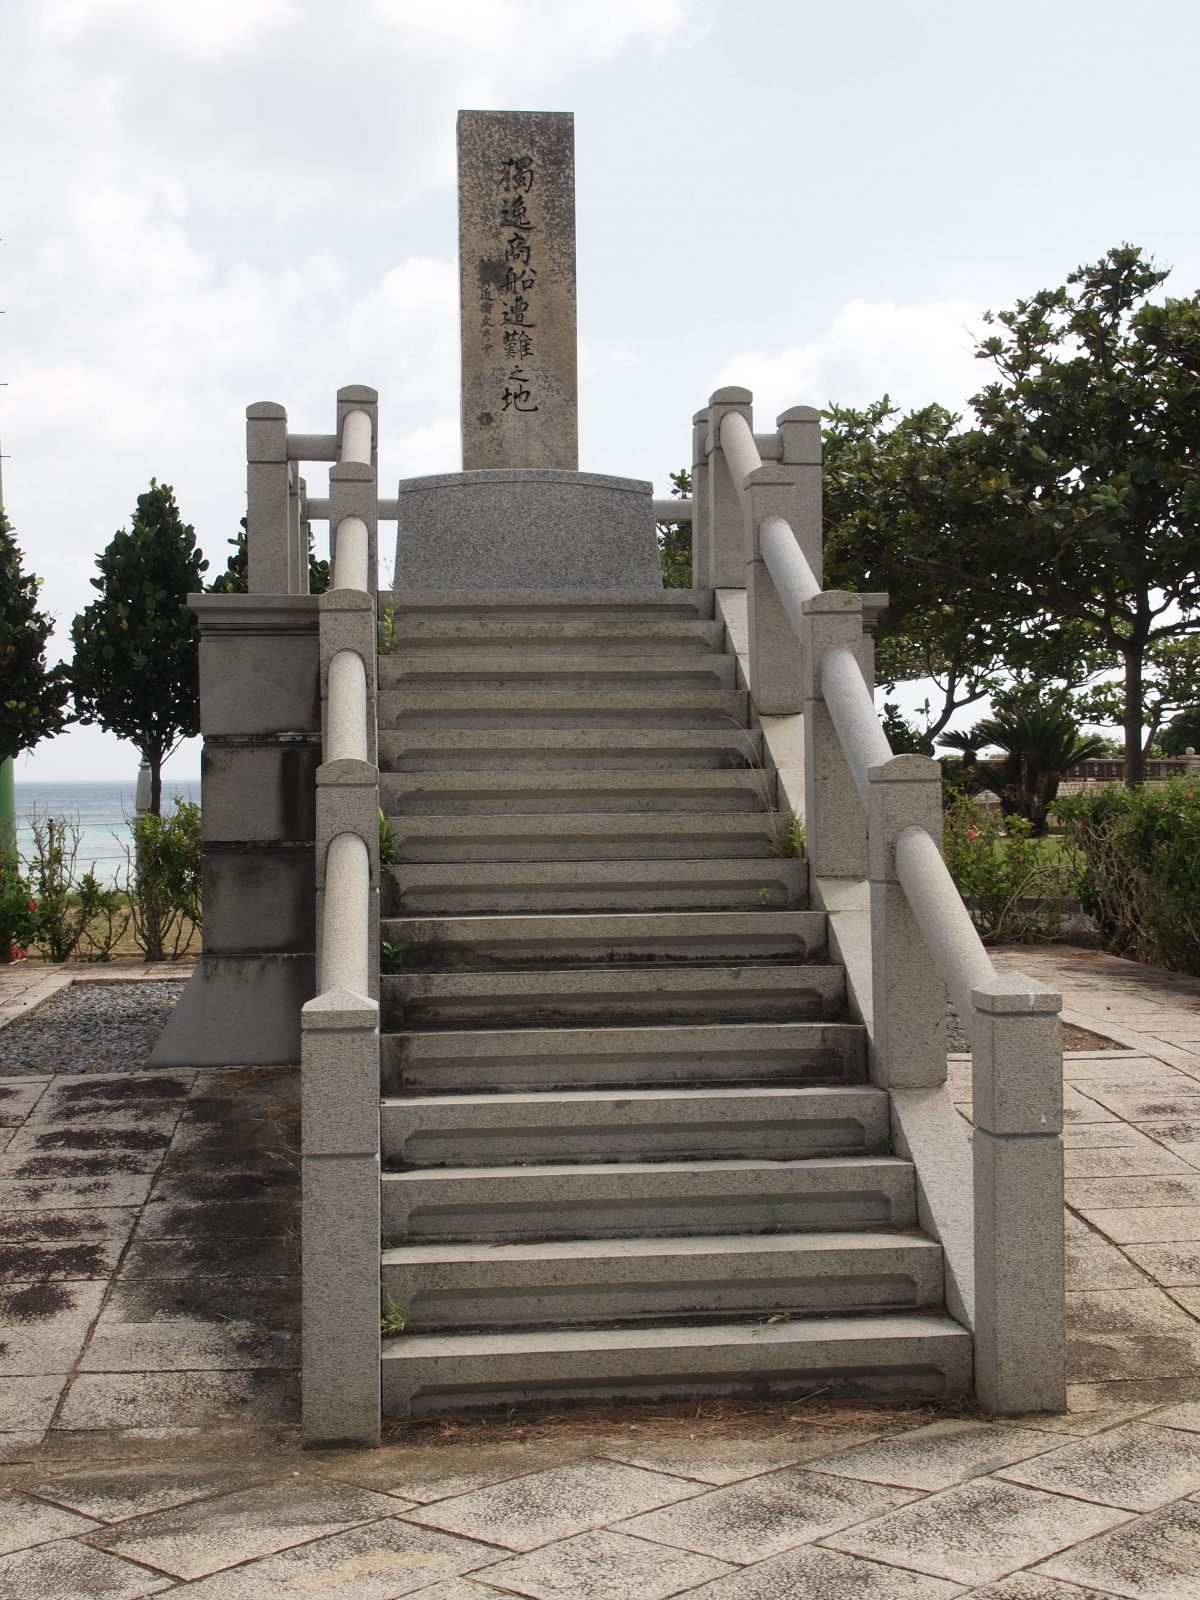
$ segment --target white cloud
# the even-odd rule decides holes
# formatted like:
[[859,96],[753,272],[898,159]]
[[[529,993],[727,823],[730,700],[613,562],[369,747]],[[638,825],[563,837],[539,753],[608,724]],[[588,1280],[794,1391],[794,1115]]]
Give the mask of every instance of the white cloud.
[[983,330],[976,307],[963,298],[902,307],[890,301],[871,303],[858,299],[841,308],[821,338],[771,355],[756,350],[731,356],[716,373],[712,388],[736,383],[750,389],[755,395],[755,410],[763,425],[785,408],[796,404],[861,406],[886,394],[905,410],[936,401],[959,411],[987,379],[987,369],[974,359],[974,340]]

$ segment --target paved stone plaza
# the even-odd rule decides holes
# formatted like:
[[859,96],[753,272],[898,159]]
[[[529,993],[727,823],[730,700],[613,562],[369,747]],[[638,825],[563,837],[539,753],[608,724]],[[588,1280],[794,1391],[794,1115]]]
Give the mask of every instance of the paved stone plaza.
[[[0,1596],[30,1600],[181,1592],[212,1600],[292,1595],[477,1600],[499,1593],[545,1600],[696,1595],[709,1599],[940,1600],[966,1593],[994,1600],[1191,1600],[1200,1590],[1200,981],[1067,947],[999,951],[999,961],[1064,991],[1064,1020],[1115,1042],[1066,1057],[1071,1414],[988,1423],[964,1411],[709,1406],[413,1425],[376,1452],[303,1452],[297,1444],[297,1076],[290,1068],[7,1077],[0,1084],[1,1451]],[[0,1016],[10,1020],[69,980],[31,964],[0,972]],[[968,1062],[952,1058],[952,1081],[968,1093]]]

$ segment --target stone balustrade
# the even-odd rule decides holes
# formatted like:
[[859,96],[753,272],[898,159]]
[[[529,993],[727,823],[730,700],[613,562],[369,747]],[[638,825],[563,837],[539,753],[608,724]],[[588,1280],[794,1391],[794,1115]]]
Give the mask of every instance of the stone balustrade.
[[[754,434],[750,391],[725,387],[694,418],[692,527],[695,586],[746,590],[748,626],[743,659],[756,709],[763,718],[803,711],[804,823],[817,896],[836,901],[841,884],[869,881],[869,952],[855,974],[854,952],[842,951],[871,1039],[872,1077],[891,1091],[896,1148],[916,1161],[924,1222],[942,1241],[946,1252],[948,1304],[975,1332],[977,1397],[994,1414],[1065,1408],[1065,1316],[1060,997],[1021,975],[998,976],[941,858],[940,768],[925,757],[893,754],[874,709],[872,630],[883,598],[821,589],[820,417],[811,407],[783,412],[775,435]],[[975,1136],[968,1156],[964,1130],[946,1095],[945,999],[948,990],[972,1044]],[[674,501],[662,516],[685,520]]]

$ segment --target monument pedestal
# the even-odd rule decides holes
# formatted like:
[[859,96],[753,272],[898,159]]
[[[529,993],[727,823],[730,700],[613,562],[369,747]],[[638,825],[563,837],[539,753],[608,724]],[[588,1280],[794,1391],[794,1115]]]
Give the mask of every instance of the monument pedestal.
[[424,477],[400,482],[398,496],[399,518],[395,578],[397,589],[601,589],[662,588],[652,505],[652,485],[647,481],[553,469],[505,468]]

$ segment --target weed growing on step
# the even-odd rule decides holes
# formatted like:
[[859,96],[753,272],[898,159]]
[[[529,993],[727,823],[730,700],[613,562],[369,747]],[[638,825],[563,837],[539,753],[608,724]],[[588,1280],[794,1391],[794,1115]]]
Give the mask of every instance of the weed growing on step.
[[785,822],[779,812],[771,811],[768,818],[772,839],[772,853],[778,858],[791,859],[804,856],[806,839],[804,822],[793,809],[788,811]]
[[396,640],[395,621],[395,602],[394,595],[389,595],[383,606],[378,633],[378,651],[380,655],[390,655],[394,649]]
[[386,1339],[400,1336],[405,1333],[407,1325],[407,1311],[395,1301],[388,1292],[384,1297],[383,1311],[380,1326],[381,1337]]
[[765,885],[758,888],[758,896],[761,907],[765,909],[770,906],[771,898],[771,890]]
[[381,1221],[380,1226],[380,1244],[382,1249],[387,1249],[391,1247],[392,1243],[392,1237],[390,1229],[386,1221]]
[[382,865],[394,864],[396,858],[396,849],[390,826],[390,821],[381,807],[379,813],[379,847],[380,861]]
[[401,972],[404,967],[404,957],[408,947],[407,942],[392,942],[385,940],[381,940],[381,975],[391,975]]

